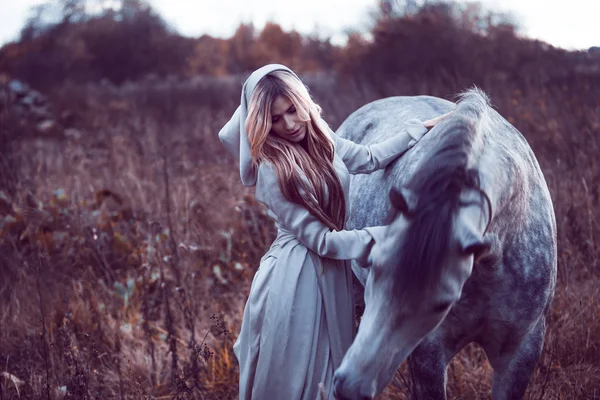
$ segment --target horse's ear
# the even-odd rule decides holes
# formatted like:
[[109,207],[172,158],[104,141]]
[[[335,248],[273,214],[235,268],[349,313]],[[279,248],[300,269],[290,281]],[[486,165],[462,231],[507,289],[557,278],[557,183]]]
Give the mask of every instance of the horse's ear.
[[392,187],[389,194],[391,204],[404,215],[409,215],[413,213],[416,207],[416,197],[412,191],[405,187]]

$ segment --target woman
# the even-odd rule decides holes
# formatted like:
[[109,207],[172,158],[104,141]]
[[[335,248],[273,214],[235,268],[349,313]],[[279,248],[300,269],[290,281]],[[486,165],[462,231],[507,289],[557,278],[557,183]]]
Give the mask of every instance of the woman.
[[344,230],[348,209],[349,173],[369,173],[384,167],[416,143],[427,130],[423,123],[413,120],[394,137],[376,145],[362,146],[336,136],[320,116],[320,107],[313,102],[306,87],[292,71],[283,65],[271,64],[256,70],[243,85],[240,105],[231,119],[219,133],[219,138],[239,160],[242,183],[246,186],[256,186],[256,198],[266,206],[278,229],[277,237],[262,259],[255,275],[244,311],[241,332],[233,348],[240,365],[239,399],[316,399],[319,394],[319,383],[323,383],[327,396],[332,398],[332,378],[355,334],[354,306],[350,260],[356,258],[363,266],[376,239],[382,235],[384,226],[371,227],[360,230]]

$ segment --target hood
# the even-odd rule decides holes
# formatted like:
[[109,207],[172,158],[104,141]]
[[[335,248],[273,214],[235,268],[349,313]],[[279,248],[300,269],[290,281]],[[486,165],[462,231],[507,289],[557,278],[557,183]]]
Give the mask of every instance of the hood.
[[252,73],[248,78],[243,85],[241,95],[240,105],[236,110],[231,118],[221,130],[218,135],[220,140],[234,157],[239,161],[241,182],[245,186],[255,186],[257,178],[257,171],[253,164],[250,149],[250,145],[245,127],[245,123],[248,110],[248,105],[258,82],[265,76],[270,73],[277,70],[285,70],[297,76],[294,72],[284,65],[278,64],[270,64],[260,68]]

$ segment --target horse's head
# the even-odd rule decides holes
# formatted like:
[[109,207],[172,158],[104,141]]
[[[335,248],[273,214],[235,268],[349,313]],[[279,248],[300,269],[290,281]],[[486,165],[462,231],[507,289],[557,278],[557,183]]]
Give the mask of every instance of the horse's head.
[[489,243],[483,240],[483,235],[489,215],[484,194],[478,189],[461,190],[450,203],[443,197],[427,201],[419,201],[418,194],[406,189],[391,189],[390,198],[394,211],[386,236],[375,244],[371,254],[372,268],[365,287],[365,309],[356,338],[346,354],[340,367],[336,370],[334,380],[336,396],[341,399],[359,399],[372,398],[379,394],[392,379],[395,372],[420,341],[443,321],[454,303],[459,300],[463,285],[471,273],[475,257],[489,250]]

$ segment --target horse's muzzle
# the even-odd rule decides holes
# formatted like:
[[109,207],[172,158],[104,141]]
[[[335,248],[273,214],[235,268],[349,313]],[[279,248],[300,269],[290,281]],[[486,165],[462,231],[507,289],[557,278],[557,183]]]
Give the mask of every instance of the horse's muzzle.
[[342,373],[336,372],[333,382],[334,388],[334,396],[336,400],[372,400],[373,398],[371,395],[362,393],[358,385],[347,382],[346,378]]

